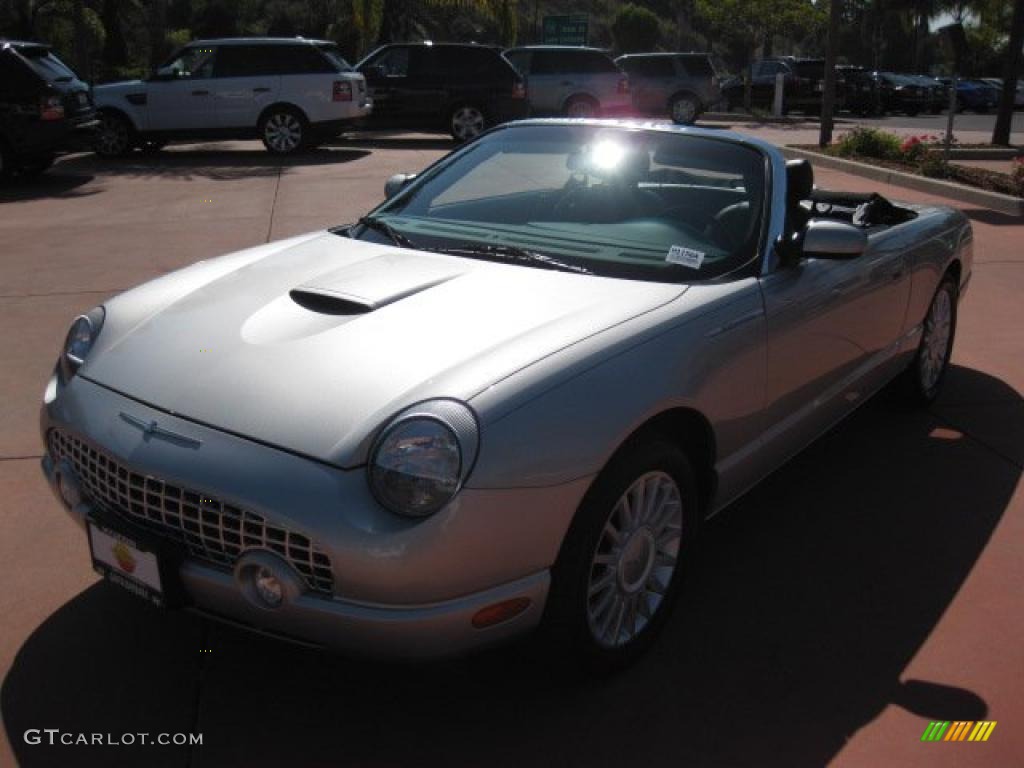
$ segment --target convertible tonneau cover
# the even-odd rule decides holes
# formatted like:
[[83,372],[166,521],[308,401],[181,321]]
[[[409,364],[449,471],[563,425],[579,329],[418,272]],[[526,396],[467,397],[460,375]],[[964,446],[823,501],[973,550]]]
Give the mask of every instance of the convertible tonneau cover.
[[[812,214],[829,217],[835,208],[851,210],[854,212],[849,217],[853,224],[864,227],[891,226],[908,221],[916,217],[916,213],[911,210],[897,206],[878,193],[861,193],[833,191],[815,188],[811,194]],[[847,216],[841,214],[842,219]]]

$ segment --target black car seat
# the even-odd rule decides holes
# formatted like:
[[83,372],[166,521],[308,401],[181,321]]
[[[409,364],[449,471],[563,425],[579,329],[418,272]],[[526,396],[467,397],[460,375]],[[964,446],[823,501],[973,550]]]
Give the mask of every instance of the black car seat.
[[800,203],[811,200],[814,184],[814,179],[812,165],[805,159],[787,160],[786,167],[787,209],[785,230],[788,235],[800,232],[806,226],[812,215],[811,210]]

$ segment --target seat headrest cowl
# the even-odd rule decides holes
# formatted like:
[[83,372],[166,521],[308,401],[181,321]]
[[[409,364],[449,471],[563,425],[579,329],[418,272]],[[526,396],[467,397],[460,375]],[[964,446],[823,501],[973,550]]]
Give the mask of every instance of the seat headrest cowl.
[[794,205],[803,200],[810,199],[814,185],[813,169],[809,161],[804,158],[786,161],[787,185],[787,200],[790,205]]

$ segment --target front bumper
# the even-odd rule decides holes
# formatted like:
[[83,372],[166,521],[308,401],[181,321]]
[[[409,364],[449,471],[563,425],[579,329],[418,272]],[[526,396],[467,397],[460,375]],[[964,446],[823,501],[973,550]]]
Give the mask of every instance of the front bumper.
[[[552,488],[493,490],[464,489],[450,506],[422,522],[402,519],[380,508],[369,494],[362,469],[346,471],[218,431],[148,407],[78,376],[60,390],[52,380],[40,419],[45,442],[52,428],[77,437],[147,477],[162,478],[226,500],[313,540],[330,559],[334,585],[330,595],[306,590],[272,611],[250,602],[232,568],[186,556],[177,572],[187,608],[279,637],[349,652],[399,658],[428,658],[455,654],[516,636],[535,627],[542,616],[549,583],[549,572],[572,514],[586,488],[585,480]],[[471,619],[482,608],[514,598],[527,598],[530,604],[521,614],[486,629],[475,629]],[[61,503],[80,526],[98,509],[87,494],[69,509],[58,488],[55,461],[48,452],[42,460],[43,472]],[[193,438],[198,448],[148,434],[121,415]]]

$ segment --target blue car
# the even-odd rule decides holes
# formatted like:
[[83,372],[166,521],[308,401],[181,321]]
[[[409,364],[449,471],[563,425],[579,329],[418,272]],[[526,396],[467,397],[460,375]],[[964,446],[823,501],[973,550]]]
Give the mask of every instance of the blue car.
[[[971,110],[981,114],[997,108],[999,99],[999,91],[989,83],[978,79],[963,79],[957,81],[957,111]],[[951,78],[939,78],[946,86],[951,84]]]

